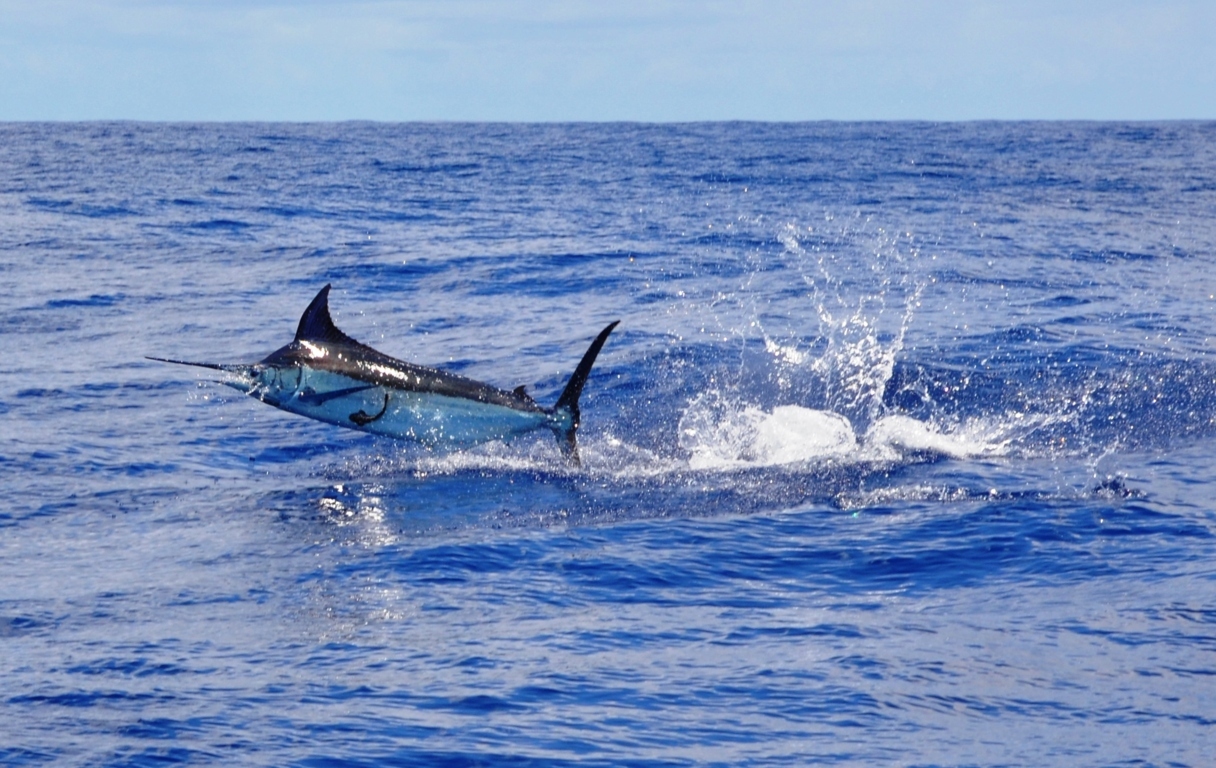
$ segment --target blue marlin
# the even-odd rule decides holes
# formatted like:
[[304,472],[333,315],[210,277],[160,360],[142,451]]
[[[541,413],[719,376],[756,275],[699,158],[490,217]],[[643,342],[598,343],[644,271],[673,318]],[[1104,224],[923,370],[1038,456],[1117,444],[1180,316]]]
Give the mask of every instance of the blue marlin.
[[437,448],[462,448],[494,440],[507,440],[543,428],[553,432],[565,457],[576,466],[580,463],[576,435],[580,422],[579,398],[600,350],[619,321],[607,325],[592,342],[552,408],[541,407],[520,387],[509,391],[451,373],[398,360],[358,342],[337,328],[328,311],[330,285],[324,286],[301,316],[294,340],[255,364],[214,364],[150,357],[157,361],[208,368],[229,374],[223,383],[277,408],[335,425],[414,442]]

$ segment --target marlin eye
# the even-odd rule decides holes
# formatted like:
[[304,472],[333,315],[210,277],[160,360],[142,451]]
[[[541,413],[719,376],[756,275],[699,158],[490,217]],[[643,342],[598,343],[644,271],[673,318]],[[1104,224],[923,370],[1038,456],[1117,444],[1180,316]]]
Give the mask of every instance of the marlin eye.
[[302,397],[310,397],[316,394],[316,392],[311,386],[306,386],[300,391],[299,395]]

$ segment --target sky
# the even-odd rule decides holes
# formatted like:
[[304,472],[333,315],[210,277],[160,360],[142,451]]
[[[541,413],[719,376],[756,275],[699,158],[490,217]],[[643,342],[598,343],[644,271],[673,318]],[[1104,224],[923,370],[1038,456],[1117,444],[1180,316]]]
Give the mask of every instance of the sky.
[[1216,3],[1212,0],[750,0],[127,0],[0,0],[0,120],[349,120],[602,121],[972,119],[1216,119]]

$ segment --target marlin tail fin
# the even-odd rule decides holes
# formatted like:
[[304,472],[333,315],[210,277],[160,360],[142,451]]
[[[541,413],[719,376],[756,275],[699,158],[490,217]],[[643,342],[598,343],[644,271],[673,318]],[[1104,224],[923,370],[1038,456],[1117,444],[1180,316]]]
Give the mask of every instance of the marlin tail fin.
[[576,434],[580,421],[579,398],[596,359],[608,337],[620,321],[614,321],[602,330],[589,347],[579,363],[554,407],[554,412],[566,412],[570,416],[568,426],[556,431],[559,444],[563,453],[574,466],[580,465]]

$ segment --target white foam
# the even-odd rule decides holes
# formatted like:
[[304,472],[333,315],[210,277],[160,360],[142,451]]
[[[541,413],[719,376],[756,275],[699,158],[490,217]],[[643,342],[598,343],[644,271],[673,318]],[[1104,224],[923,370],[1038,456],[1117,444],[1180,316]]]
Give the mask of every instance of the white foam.
[[714,395],[694,399],[680,422],[680,444],[689,454],[689,467],[694,470],[739,468],[797,463],[845,456],[856,451],[857,441],[851,424],[845,417],[832,412],[791,405],[779,406],[768,412],[754,406],[735,403]]
[[866,447],[877,455],[895,458],[910,452],[943,456],[958,459],[980,456],[997,452],[998,446],[988,441],[958,433],[943,433],[936,425],[904,415],[890,415],[877,420],[867,432],[865,439]]
[[763,412],[754,407],[734,408],[718,403],[707,405],[694,400],[681,419],[679,427],[679,443],[690,454],[689,467],[696,470],[707,469],[721,469],[744,466],[750,463],[751,450]]
[[760,464],[786,464],[847,455],[856,451],[857,442],[852,425],[845,417],[833,412],[788,405],[776,407],[759,422],[753,444],[753,462]]
[[783,405],[767,410],[710,390],[691,400],[679,423],[679,444],[688,455],[688,468],[695,470],[724,470],[825,461],[867,463],[923,460],[926,456],[959,459],[1006,455],[1020,434],[1040,421],[1021,414],[1006,414],[1003,418],[975,419],[944,426],[932,420],[923,421],[903,414],[886,415],[874,421],[861,440],[849,419],[841,413],[795,405]]

